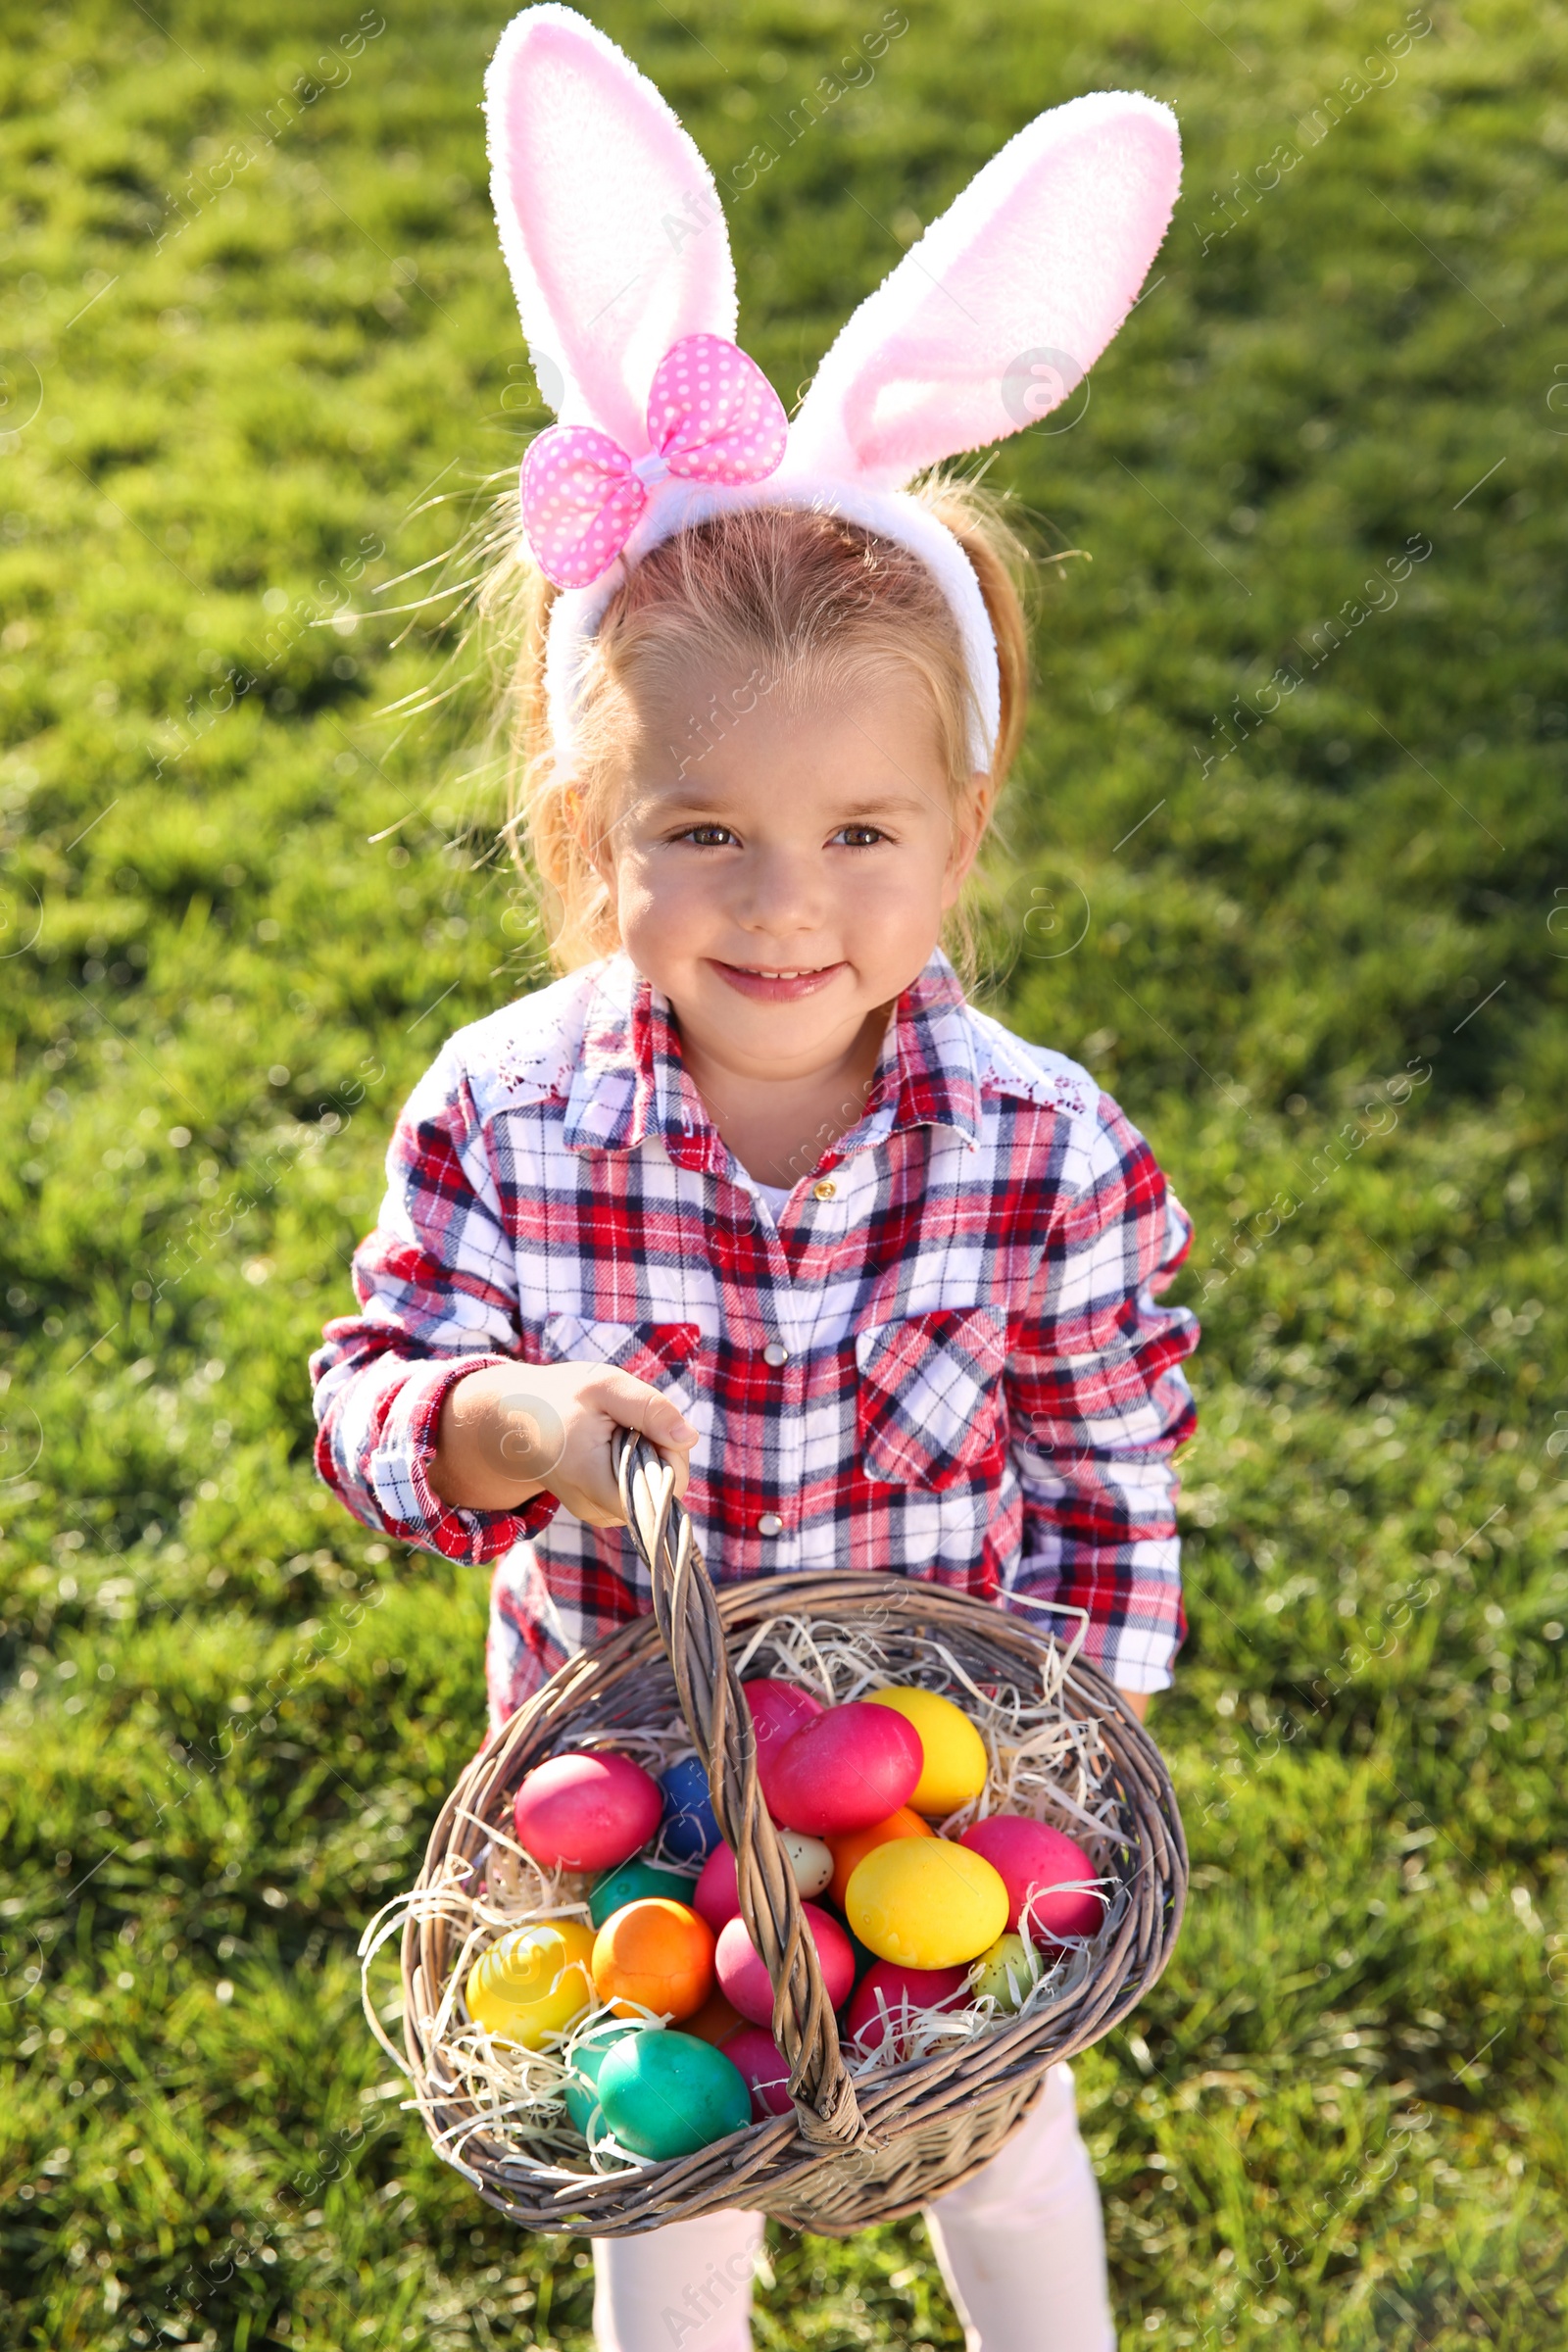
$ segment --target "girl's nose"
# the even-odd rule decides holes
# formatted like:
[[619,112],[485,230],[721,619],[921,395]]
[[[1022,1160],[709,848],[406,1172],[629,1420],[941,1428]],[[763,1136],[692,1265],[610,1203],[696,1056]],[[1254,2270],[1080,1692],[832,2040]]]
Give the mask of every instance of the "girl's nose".
[[735,910],[744,927],[781,937],[814,930],[820,926],[824,909],[824,896],[815,855],[773,850],[757,853],[747,863]]

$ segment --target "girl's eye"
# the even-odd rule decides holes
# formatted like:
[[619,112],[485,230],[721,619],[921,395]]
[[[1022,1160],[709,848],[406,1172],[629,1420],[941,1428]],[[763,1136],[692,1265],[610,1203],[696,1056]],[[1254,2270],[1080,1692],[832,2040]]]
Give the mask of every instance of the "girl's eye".
[[702,848],[717,848],[735,845],[736,837],[729,828],[715,824],[706,824],[689,827],[676,838]]
[[848,847],[860,848],[873,846],[885,840],[886,836],[878,829],[869,825],[850,824],[842,828],[833,838]]

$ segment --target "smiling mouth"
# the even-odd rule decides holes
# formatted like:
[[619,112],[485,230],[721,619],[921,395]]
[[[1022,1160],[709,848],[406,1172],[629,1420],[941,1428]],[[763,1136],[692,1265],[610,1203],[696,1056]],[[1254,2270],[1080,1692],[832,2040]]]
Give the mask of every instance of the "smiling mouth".
[[831,982],[847,966],[842,960],[820,967],[759,967],[739,965],[714,958],[710,960],[713,969],[731,986],[739,992],[755,998],[777,1000],[795,999],[814,993]]

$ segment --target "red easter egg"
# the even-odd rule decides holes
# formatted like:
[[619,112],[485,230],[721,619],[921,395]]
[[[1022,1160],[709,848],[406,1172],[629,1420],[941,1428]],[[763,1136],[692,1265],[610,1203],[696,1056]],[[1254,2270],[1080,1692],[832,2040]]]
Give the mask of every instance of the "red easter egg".
[[868,2050],[882,2045],[891,2025],[898,2056],[905,2055],[898,2032],[906,2008],[959,2007],[956,1996],[969,1971],[964,1965],[923,1971],[887,1961],[876,1961],[856,1987],[847,2015],[847,2036]]
[[801,1686],[773,1679],[760,1679],[742,1684],[755,1728],[760,1782],[764,1801],[770,1813],[776,1813],[771,1794],[773,1761],[786,1739],[824,1711],[822,1703]]
[[514,1796],[514,1817],[518,1841],[543,1867],[597,1871],[612,1868],[632,1857],[655,1834],[662,1813],[662,1796],[653,1778],[625,1755],[605,1751],[563,1754],[550,1759],[525,1776]]
[[[736,1915],[719,1932],[714,1957],[715,1974],[723,1993],[744,2019],[759,2026],[771,2024],[774,1992],[763,1962],[754,1946],[743,1919]],[[803,1916],[814,1942],[829,2002],[836,2009],[849,1994],[855,1979],[854,1949],[844,1929],[828,1914],[808,1901],[802,1905]]]
[[793,2114],[793,2103],[788,2090],[789,2064],[764,2027],[745,2024],[721,2043],[722,2052],[739,2071],[751,2089],[754,2118],[760,2122],[772,2116]]
[[784,1742],[773,1763],[769,1809],[785,1826],[817,1837],[836,1837],[880,1823],[906,1805],[920,1778],[925,1756],[919,1735],[904,1716],[885,1706],[852,1702],[824,1711]]
[[739,1915],[736,1858],[733,1849],[721,1841],[709,1855],[698,1878],[692,1899],[692,1906],[716,1935],[730,1919]]
[[1064,1882],[1094,1881],[1100,1875],[1084,1849],[1075,1840],[1054,1828],[1025,1816],[1003,1813],[984,1818],[963,1832],[959,1842],[981,1855],[1002,1877],[1008,1892],[1007,1928],[1025,1935],[1037,1945],[1048,1946],[1057,1937],[1091,1936],[1097,1932],[1105,1914],[1103,1894],[1077,1887],[1058,1892]]

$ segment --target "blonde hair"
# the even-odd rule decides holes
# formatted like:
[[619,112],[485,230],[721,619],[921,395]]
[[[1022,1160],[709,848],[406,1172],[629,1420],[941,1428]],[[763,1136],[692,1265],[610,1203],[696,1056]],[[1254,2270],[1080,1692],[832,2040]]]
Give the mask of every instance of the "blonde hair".
[[[584,680],[577,744],[569,772],[562,772],[549,737],[543,679],[546,623],[556,592],[528,561],[519,537],[486,582],[480,610],[502,623],[512,651],[501,716],[513,850],[537,886],[552,963],[564,973],[614,951],[619,943],[612,904],[592,856],[615,819],[630,697],[697,667],[766,680],[762,690],[799,710],[813,698],[913,673],[925,696],[955,799],[969,789],[972,691],[952,608],[934,574],[918,557],[885,537],[820,512],[782,506],[742,507],[672,534],[636,564],[604,612]],[[995,497],[968,480],[930,476],[917,495],[956,538],[974,567],[996,638],[1001,677],[1001,725],[991,775],[988,817],[1009,770],[1023,731],[1028,686],[1028,636],[1023,602],[1029,553]],[[692,758],[697,759],[751,705],[692,717]]]

